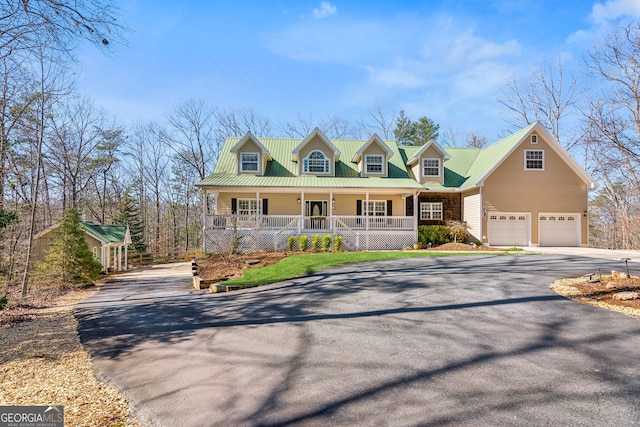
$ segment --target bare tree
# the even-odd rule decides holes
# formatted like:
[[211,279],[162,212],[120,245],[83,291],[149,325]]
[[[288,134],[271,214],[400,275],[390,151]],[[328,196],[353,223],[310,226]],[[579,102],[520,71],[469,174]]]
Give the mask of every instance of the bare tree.
[[524,127],[536,121],[540,121],[545,128],[549,129],[554,138],[569,149],[575,144],[576,140],[563,141],[562,121],[570,115],[577,112],[575,108],[580,94],[578,79],[575,74],[569,74],[565,71],[561,56],[559,54],[553,64],[542,64],[529,75],[526,81],[521,83],[512,78],[506,83],[497,101],[504,106],[512,113],[512,117],[505,120],[511,130]]
[[384,103],[382,102],[378,102],[371,107],[368,111],[365,119],[361,120],[361,125],[362,131],[370,136],[375,133],[386,140],[391,140],[395,138],[394,131],[396,124],[396,114],[394,110],[388,111]]
[[197,176],[202,180],[211,172],[213,164],[217,158],[219,150],[214,141],[215,137],[214,131],[215,121],[214,111],[206,107],[204,100],[189,100],[176,108],[168,117],[171,132],[166,133],[170,147],[178,158],[197,172]]
[[620,28],[613,33],[605,36],[603,42],[589,52],[589,67],[594,77],[600,80],[602,91],[590,103],[585,112],[585,125],[584,140],[593,164],[593,171],[604,183],[601,195],[609,204],[600,206],[600,212],[610,211],[608,222],[602,227],[609,227],[614,234],[608,239],[607,246],[627,248],[639,248],[640,238],[637,228],[640,222],[640,66],[640,21]]
[[22,284],[22,296],[27,297],[31,265],[31,260],[33,248],[33,239],[37,228],[36,221],[43,157],[43,148],[45,143],[47,122],[54,103],[67,92],[64,82],[64,75],[59,65],[44,58],[45,46],[41,44],[41,54],[39,58],[38,83],[34,88],[36,92],[36,101],[32,103],[31,112],[25,122],[27,134],[31,135],[30,149],[34,173],[32,175],[30,184],[31,188],[29,223],[29,230],[24,272]]
[[55,171],[59,181],[63,197],[63,209],[70,208],[79,210],[80,195],[95,179],[101,173],[109,170],[115,159],[114,155],[120,143],[121,130],[111,129],[105,118],[104,112],[95,108],[92,101],[86,98],[72,98],[52,119],[53,137],[49,143],[47,161],[51,170]]
[[43,43],[50,48],[45,54],[60,52],[71,53],[75,42],[82,39],[87,40],[101,48],[105,48],[114,43],[122,43],[122,36],[126,29],[119,21],[120,10],[109,0],[85,0],[81,1],[61,0],[33,0],[11,1],[7,0],[0,3],[0,57],[6,57],[14,53],[29,52],[35,52],[36,56],[41,54],[40,47]]

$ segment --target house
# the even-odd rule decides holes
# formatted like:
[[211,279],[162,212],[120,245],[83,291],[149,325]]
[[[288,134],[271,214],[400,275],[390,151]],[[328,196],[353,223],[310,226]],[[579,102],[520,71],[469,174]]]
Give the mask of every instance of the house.
[[223,250],[235,239],[241,250],[284,250],[288,236],[296,235],[342,235],[347,249],[398,249],[416,242],[419,224],[444,224],[450,220],[466,222],[471,240],[494,246],[588,246],[587,213],[588,191],[596,186],[594,182],[538,121],[484,149],[451,147],[443,147],[433,140],[422,146],[402,146],[374,135],[367,140],[330,140],[317,128],[304,139],[258,138],[248,132],[243,138],[227,138],[213,173],[197,185],[204,191],[204,251],[211,252]]
[[[127,225],[98,224],[88,221],[82,223],[85,229],[85,238],[90,250],[95,258],[100,262],[103,267],[103,273],[110,270],[117,271],[126,270],[128,265],[128,252],[127,248],[131,241],[129,229]],[[34,262],[44,259],[48,248],[53,240],[55,232],[60,226],[56,224],[35,235],[34,240],[33,258]]]

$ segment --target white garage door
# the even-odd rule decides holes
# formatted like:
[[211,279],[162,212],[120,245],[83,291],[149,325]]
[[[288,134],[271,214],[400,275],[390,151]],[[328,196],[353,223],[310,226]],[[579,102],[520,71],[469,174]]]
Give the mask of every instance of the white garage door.
[[493,246],[529,246],[529,214],[510,214],[498,213],[489,215],[488,228],[488,236],[489,244]]
[[580,246],[579,236],[580,218],[578,214],[539,214],[539,226],[540,246]]

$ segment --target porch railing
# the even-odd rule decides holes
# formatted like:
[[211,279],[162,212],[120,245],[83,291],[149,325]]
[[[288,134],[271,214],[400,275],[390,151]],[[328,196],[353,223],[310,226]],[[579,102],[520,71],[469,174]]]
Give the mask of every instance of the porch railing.
[[352,230],[414,230],[414,218],[405,216],[315,216],[277,215],[239,215],[225,214],[223,215],[208,215],[206,219],[206,227],[217,229],[230,229],[234,228],[243,229],[278,230],[285,228],[297,228],[302,231],[317,230],[330,231],[339,228],[338,223],[343,227],[347,227]]

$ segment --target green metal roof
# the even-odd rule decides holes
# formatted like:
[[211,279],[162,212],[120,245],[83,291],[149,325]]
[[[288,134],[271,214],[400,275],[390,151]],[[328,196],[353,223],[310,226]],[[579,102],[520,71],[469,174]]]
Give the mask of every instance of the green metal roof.
[[260,142],[269,152],[272,160],[268,162],[264,176],[256,176],[248,174],[236,174],[236,158],[231,152],[231,148],[239,142],[241,138],[227,138],[213,173],[202,181],[197,186],[254,187],[284,187],[297,188],[304,187],[425,189],[435,191],[454,191],[468,189],[481,185],[483,181],[539,123],[536,122],[501,140],[483,149],[454,147],[442,147],[450,157],[444,164],[444,185],[422,185],[416,181],[406,164],[423,147],[417,146],[400,146],[394,141],[384,141],[393,154],[388,160],[388,177],[361,177],[356,164],[350,161],[367,140],[330,140],[341,153],[340,161],[335,164],[335,177],[297,176],[297,162],[293,161],[292,152],[304,140],[299,138],[258,138]]
[[105,243],[125,243],[127,229],[127,225],[115,225],[109,224],[101,225],[88,221],[83,223],[87,231],[95,237]]

